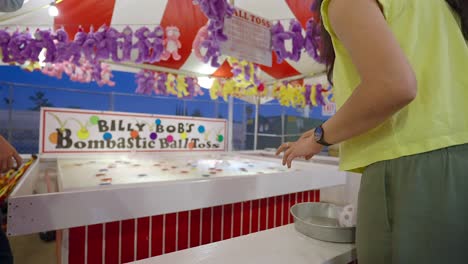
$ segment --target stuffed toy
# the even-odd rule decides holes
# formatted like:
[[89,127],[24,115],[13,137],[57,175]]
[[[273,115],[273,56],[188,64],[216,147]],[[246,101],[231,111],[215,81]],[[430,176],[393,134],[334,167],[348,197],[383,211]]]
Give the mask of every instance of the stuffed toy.
[[259,77],[259,69],[258,65],[254,64],[253,63],[254,71],[253,77],[254,79],[254,83],[257,87],[258,86],[261,84],[261,81]]
[[286,50],[285,45],[285,41],[291,39],[291,34],[288,34],[288,32],[285,32],[284,28],[280,22],[277,22],[276,24],[272,26],[271,30],[272,36],[272,46],[273,50],[277,56],[277,62],[281,64],[284,60],[284,59],[288,57],[288,53]]
[[69,38],[68,34],[64,29],[63,27],[55,31],[53,38],[55,42],[57,55],[56,59],[56,62],[62,63],[60,62],[68,61],[71,56],[69,50]]
[[315,93],[316,99],[315,97],[317,104],[322,106],[326,104],[323,97],[322,92],[327,91],[325,90],[324,90],[322,85],[320,84],[318,84],[315,86],[316,90],[316,95]]
[[168,78],[166,73],[159,73],[157,77],[156,89],[162,93],[163,95],[167,95],[167,91],[166,84]]
[[221,84],[219,79],[215,79],[213,83],[211,88],[209,89],[210,97],[212,100],[216,100],[221,92]]
[[82,46],[82,50],[85,58],[88,62],[95,62],[96,57],[94,51],[98,42],[95,36],[94,29],[92,25],[90,28],[90,29]]
[[200,5],[200,9],[205,15],[208,19],[214,22],[212,26],[217,29],[223,28],[224,24],[224,17],[231,17],[234,12],[234,8],[225,0],[196,0],[192,3]]
[[310,96],[311,98],[312,85],[309,84],[305,84],[304,86],[304,90],[305,104],[309,106],[313,106],[312,103],[311,99]]
[[24,64],[28,57],[23,55],[22,51],[26,49],[31,38],[30,34],[17,31],[11,36],[11,38],[8,44],[8,49],[7,49],[9,56],[9,60],[8,58],[7,62],[16,62],[20,64]]
[[[201,10],[209,20],[206,30],[208,32],[201,32],[200,35],[205,35],[204,39],[196,42],[194,46],[195,51],[200,50],[200,46],[206,49],[206,53],[203,56],[203,61],[206,63],[211,60],[211,67],[219,67],[220,65],[218,61],[219,56],[221,56],[220,47],[220,42],[225,42],[228,38],[223,31],[225,19],[231,17],[234,13],[235,9],[225,0],[195,0],[194,3],[200,5]],[[202,54],[196,54],[199,58]]]
[[295,106],[298,107],[298,106],[303,108],[306,106],[306,102],[305,91],[306,90],[305,86],[301,85],[297,85],[295,91]]
[[150,33],[149,37],[153,39],[152,43],[150,44],[151,50],[151,54],[149,57],[149,61],[150,63],[159,62],[164,51],[164,31],[162,27],[160,26],[156,26],[154,30]]
[[181,47],[181,42],[179,41],[180,33],[179,29],[177,27],[171,26],[166,28],[166,37],[164,41],[165,49],[162,55],[161,59],[165,61],[169,59],[172,55],[173,60],[179,60],[182,58],[181,57],[178,53],[178,49],[182,48]]
[[26,46],[22,49],[20,53],[22,58],[26,59],[25,60],[30,62],[28,68],[31,69],[33,63],[39,61],[39,55],[42,50],[42,46],[39,43],[40,41],[33,38],[29,35],[29,29],[27,29],[25,34],[28,34],[28,40]]
[[176,82],[175,84],[176,78],[173,74],[169,74],[168,73],[167,78],[165,85],[166,89],[166,93],[169,95],[177,95],[176,86]]
[[[166,93],[165,84],[166,78],[166,74],[164,73],[153,72],[153,78],[155,82],[153,88],[154,93],[157,95],[165,95]],[[160,80],[163,82],[162,85],[159,84]]]
[[223,83],[221,91],[223,99],[227,102],[229,98],[229,96],[233,96],[235,94],[235,90],[236,82],[232,80],[227,80]]
[[181,75],[178,75],[176,79],[176,83],[177,95],[178,98],[181,98],[189,96],[189,93],[187,89],[188,85],[186,82],[185,76]]
[[5,30],[0,30],[0,46],[2,57],[2,61],[5,62],[9,62],[8,45],[10,41],[11,38],[9,33]]
[[111,27],[109,27],[106,32],[105,37],[106,45],[108,50],[110,54],[110,58],[114,61],[116,62],[120,62],[121,60],[118,56],[118,48],[119,50],[118,41],[119,37],[120,39],[121,34],[115,28]]
[[198,78],[194,77],[186,77],[187,88],[189,95],[189,97],[201,96],[205,94],[204,93],[198,83]]
[[204,61],[204,54],[202,54],[202,43],[208,38],[209,34],[208,29],[208,25],[205,25],[199,29],[197,34],[192,44],[192,49],[195,55],[199,60]]
[[142,70],[135,75],[136,79],[137,87],[135,93],[140,94],[151,95],[154,85],[154,81],[153,72],[146,70]]
[[131,55],[133,44],[133,30],[128,26],[126,26],[120,35],[118,39],[118,46],[122,51],[122,58],[118,60],[120,61],[131,61]]
[[62,75],[64,71],[64,68],[62,64],[58,63],[59,64],[46,63],[44,67],[41,70],[42,73],[46,75],[60,79],[62,78]]
[[203,60],[206,64],[207,63],[211,60],[211,66],[216,68],[220,67],[220,64],[218,60],[219,56],[221,55],[220,50],[220,43],[217,41],[212,39],[208,39],[202,42],[202,47],[206,48],[206,52]]
[[84,82],[85,75],[83,70],[82,69],[82,68],[84,64],[83,59],[79,60],[83,62],[79,63],[81,64],[81,66],[77,65],[73,68],[73,70],[69,76],[71,81],[80,82]]
[[299,21],[298,21],[294,19],[290,21],[289,35],[290,34],[291,35],[292,43],[292,51],[288,53],[288,58],[296,62],[300,60],[300,55],[301,57],[302,50],[304,47],[304,38],[302,34],[302,27]]
[[106,37],[108,28],[106,25],[102,25],[94,35],[95,40],[96,42],[95,59],[98,60],[106,60],[110,58],[110,51],[108,45],[108,43]]
[[150,53],[151,43],[148,39],[149,36],[151,32],[150,31],[147,27],[141,27],[135,31],[135,37],[137,38],[137,42],[133,45],[133,48],[136,48],[138,51],[138,56],[136,60],[135,61],[136,63],[140,63],[147,62],[149,58]]
[[62,62],[62,63],[64,70],[65,74],[67,74],[68,76],[72,76],[71,75],[74,71],[77,66],[72,62],[71,63],[71,58],[67,61]]
[[201,87],[198,82],[198,78],[194,77],[196,78],[191,78],[193,83],[194,89],[193,97],[194,96],[203,96],[204,94],[204,93]]
[[80,26],[78,29],[78,31],[75,35],[73,42],[69,43],[69,51],[70,55],[72,58],[72,62],[78,66],[81,58],[81,53],[82,47],[84,44],[87,38],[87,33],[83,31],[85,30]]
[[319,53],[321,38],[321,29],[320,24],[316,22],[313,18],[312,18],[307,21],[306,28],[306,34],[304,43],[304,47],[309,56],[313,58],[316,62],[322,63],[324,62]]
[[36,32],[35,37],[41,47],[46,49],[45,59],[44,62],[49,62],[53,63],[56,62],[57,54],[57,49],[55,45],[51,30],[40,30]]

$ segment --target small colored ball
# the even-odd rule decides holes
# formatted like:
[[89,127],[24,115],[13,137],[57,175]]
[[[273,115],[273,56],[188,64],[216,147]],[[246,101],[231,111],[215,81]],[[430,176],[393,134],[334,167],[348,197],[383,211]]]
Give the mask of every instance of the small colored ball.
[[170,136],[166,136],[168,137],[166,138],[169,143],[173,142],[174,140],[173,136],[172,135],[168,135]]
[[132,130],[130,134],[132,138],[137,138],[139,136],[139,132],[135,130]]
[[182,132],[184,133],[181,133],[181,139],[185,140],[188,136],[186,132]]
[[195,143],[192,141],[188,143],[188,147],[191,151],[195,146]]
[[155,121],[156,125],[161,125],[161,123],[162,123],[160,119],[158,119]]
[[218,135],[217,138],[218,143],[219,142],[223,142],[224,140],[224,136],[222,135]]
[[104,132],[103,139],[106,140],[111,140],[112,138],[112,134],[108,132],[106,132],[105,134]]
[[205,127],[203,126],[199,126],[198,129],[199,133],[204,133],[205,131]]
[[158,136],[157,133],[153,132],[150,134],[150,139],[152,140],[156,140]]
[[99,118],[98,116],[91,116],[90,118],[90,122],[92,125],[96,125],[100,119]]
[[58,133],[56,132],[54,132],[50,134],[49,137],[49,141],[54,144],[57,144],[58,140]]
[[83,129],[80,129],[77,133],[78,138],[82,140],[84,140],[88,139],[90,134],[88,130],[85,128],[81,128]]

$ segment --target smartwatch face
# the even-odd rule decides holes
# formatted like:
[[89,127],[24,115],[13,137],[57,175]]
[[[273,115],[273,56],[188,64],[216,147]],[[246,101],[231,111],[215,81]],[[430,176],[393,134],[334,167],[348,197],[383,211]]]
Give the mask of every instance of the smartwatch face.
[[314,132],[314,137],[316,141],[317,141],[321,140],[323,133],[323,131],[321,127],[317,127]]

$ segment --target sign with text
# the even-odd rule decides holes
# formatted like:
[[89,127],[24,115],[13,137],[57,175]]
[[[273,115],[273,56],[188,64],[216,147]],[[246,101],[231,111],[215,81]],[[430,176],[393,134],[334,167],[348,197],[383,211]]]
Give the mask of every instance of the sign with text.
[[157,115],[77,110],[54,108],[41,108],[40,153],[91,153],[134,152],[191,151],[225,151],[227,146],[226,135],[226,120],[218,119],[198,118],[174,116],[161,116]]
[[333,116],[336,112],[336,104],[334,103],[329,103],[323,106],[322,107],[322,116]]
[[228,40],[221,45],[221,52],[222,54],[271,67],[272,63],[271,36],[270,27],[271,27],[271,23],[268,19],[257,16],[247,11],[237,8],[236,8],[233,16],[225,20],[224,33],[228,36]]

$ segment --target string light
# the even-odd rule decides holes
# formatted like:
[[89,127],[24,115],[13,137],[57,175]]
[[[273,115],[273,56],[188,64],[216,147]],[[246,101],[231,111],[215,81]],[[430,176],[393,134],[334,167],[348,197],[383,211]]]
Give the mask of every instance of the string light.
[[59,11],[56,5],[56,2],[55,1],[51,3],[48,9],[49,16],[54,17],[55,17],[59,15]]
[[198,84],[202,87],[208,89],[210,89],[212,87],[214,80],[214,78],[206,77],[198,77]]

